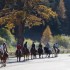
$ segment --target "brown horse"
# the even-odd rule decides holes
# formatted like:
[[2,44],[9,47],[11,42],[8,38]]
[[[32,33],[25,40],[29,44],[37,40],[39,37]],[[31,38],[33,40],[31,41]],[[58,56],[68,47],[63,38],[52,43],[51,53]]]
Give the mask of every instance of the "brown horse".
[[22,52],[24,59],[25,60],[29,60],[29,56],[30,54],[29,49],[27,47],[23,47]]
[[17,58],[17,62],[20,62],[21,61],[22,51],[19,49],[17,49],[15,54]]
[[30,54],[31,52],[31,59],[32,59],[36,58],[37,53],[37,49],[36,51],[35,47],[31,47]]
[[42,47],[39,47],[38,50],[39,58],[41,58],[41,54],[43,59],[43,51]]
[[4,51],[4,53],[0,53],[0,57],[2,65],[1,67],[5,67],[6,65],[6,61],[8,57],[8,53]]

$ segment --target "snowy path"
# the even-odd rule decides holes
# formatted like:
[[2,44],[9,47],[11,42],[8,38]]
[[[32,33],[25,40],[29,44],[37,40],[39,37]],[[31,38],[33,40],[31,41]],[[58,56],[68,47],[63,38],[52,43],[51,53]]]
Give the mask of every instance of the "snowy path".
[[[0,70],[70,70],[70,54],[60,54],[59,57],[54,58],[50,58],[38,59],[30,60],[25,62],[15,63],[17,62],[14,63],[8,63],[7,66],[8,67],[0,68]],[[12,58],[11,60],[10,58],[11,62],[14,60],[15,62],[16,58]]]

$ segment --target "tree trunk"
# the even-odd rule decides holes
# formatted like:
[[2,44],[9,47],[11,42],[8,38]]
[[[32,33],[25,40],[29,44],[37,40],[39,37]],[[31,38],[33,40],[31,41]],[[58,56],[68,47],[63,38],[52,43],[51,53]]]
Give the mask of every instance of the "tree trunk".
[[18,31],[17,40],[17,44],[20,44],[23,48],[24,36],[24,23],[23,25],[22,23],[18,25]]

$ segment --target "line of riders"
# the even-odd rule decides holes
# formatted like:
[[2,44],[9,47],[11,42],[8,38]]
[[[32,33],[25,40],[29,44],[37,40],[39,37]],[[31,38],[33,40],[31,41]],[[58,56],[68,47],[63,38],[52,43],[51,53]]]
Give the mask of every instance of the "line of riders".
[[[29,56],[31,55],[31,59],[35,59],[37,54],[38,56],[39,54],[39,58],[43,58],[43,54],[46,54],[46,57],[50,57],[51,53],[52,55],[52,57],[56,57],[58,56],[58,54],[60,51],[58,47],[58,43],[55,43],[53,46],[53,48],[50,48],[50,46],[48,42],[44,48],[43,47],[41,43],[40,43],[38,47],[38,50],[36,50],[36,47],[34,41],[32,44],[30,51],[29,50],[27,46],[27,42],[26,41],[23,48],[19,43],[17,46],[17,48],[15,54],[17,58],[17,62],[20,62],[21,60],[22,55],[24,58],[24,60],[29,60]],[[5,67],[6,65],[6,61],[8,57],[8,53],[6,43],[3,43],[2,47],[4,48],[2,48],[0,47],[1,48],[0,51],[0,58],[2,65],[2,67]],[[54,56],[53,55],[54,53]]]

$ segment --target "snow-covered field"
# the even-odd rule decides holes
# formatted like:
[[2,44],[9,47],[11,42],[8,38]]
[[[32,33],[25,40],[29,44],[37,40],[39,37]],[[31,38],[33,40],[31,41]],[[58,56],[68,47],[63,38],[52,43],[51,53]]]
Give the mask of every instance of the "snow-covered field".
[[[49,58],[39,59],[29,60],[25,62],[21,62],[17,63],[16,60],[16,58],[10,58],[8,62],[9,62],[11,63],[7,63],[7,66],[2,68],[0,68],[0,70],[70,70],[70,54],[59,54],[59,56],[55,58]],[[22,60],[23,60],[23,59],[22,58]]]

